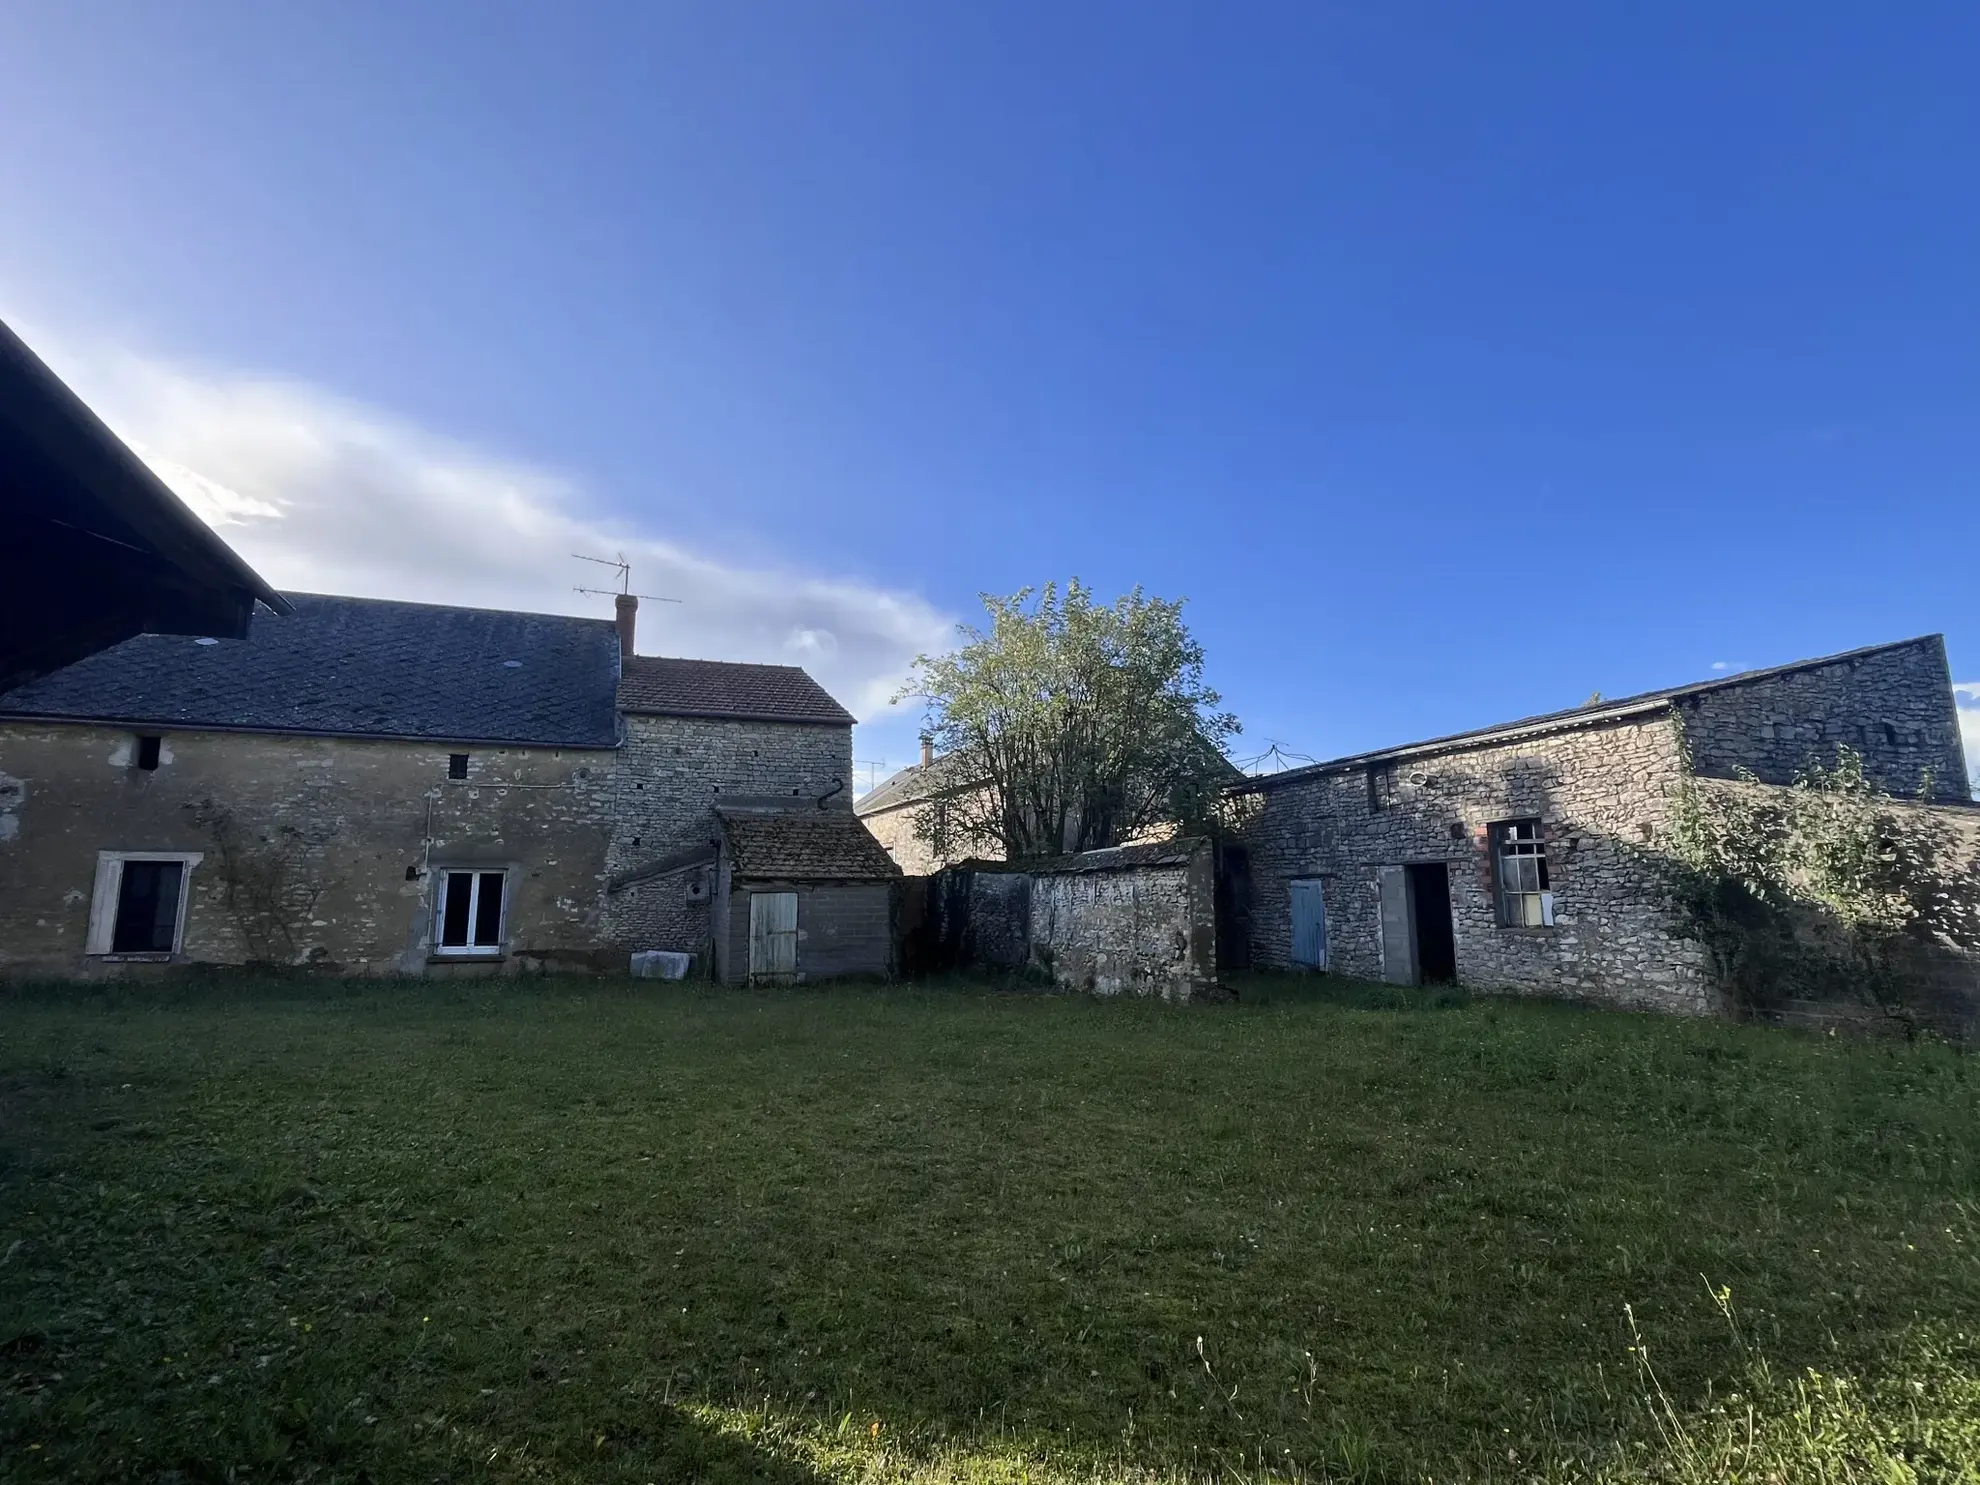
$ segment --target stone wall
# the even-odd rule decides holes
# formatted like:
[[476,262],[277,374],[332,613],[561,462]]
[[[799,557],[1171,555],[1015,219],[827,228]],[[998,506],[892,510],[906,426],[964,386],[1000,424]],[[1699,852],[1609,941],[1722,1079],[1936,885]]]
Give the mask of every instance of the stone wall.
[[[134,971],[140,966],[85,953],[99,851],[201,853],[188,875],[183,958],[194,962],[237,963],[269,957],[363,973],[423,973],[463,968],[429,964],[436,869],[451,866],[505,867],[510,874],[506,956],[497,969],[600,966],[600,891],[611,831],[616,755],[610,751],[506,748],[199,731],[164,733],[156,770],[137,768],[135,733],[105,726],[0,722],[0,974],[60,976]],[[277,871],[285,885],[272,908],[252,912],[231,885],[221,834],[233,838],[236,880]],[[468,778],[449,780],[449,754],[469,753]]]
[[[1133,860],[1133,851],[1103,851],[1034,873],[1030,878],[1029,945],[1031,963],[1049,974],[1060,988],[1105,996],[1126,994],[1178,1001],[1209,997],[1217,992],[1217,968],[1213,854],[1207,842],[1197,842],[1189,849]],[[1118,867],[1081,864],[1114,855],[1131,859]]]
[[[608,875],[626,871],[688,845],[711,842],[718,834],[712,808],[726,802],[775,798],[820,798],[839,785],[831,806],[851,808],[851,728],[844,726],[627,715],[613,807],[616,821],[608,854]],[[634,885],[607,897],[607,931],[614,942],[640,949],[669,949],[699,954],[706,964],[714,931],[710,905],[715,893],[710,872],[699,869]]]
[[917,901],[916,926],[921,938],[907,953],[920,968],[1036,974],[1067,990],[1104,995],[1130,994],[1178,1001],[1219,995],[1216,925],[1214,852],[1206,840],[1178,840],[1155,846],[1120,847],[1036,864],[965,863],[905,889]]
[[921,811],[929,807],[924,803],[906,803],[891,809],[861,816],[864,822],[906,875],[930,875],[951,864],[936,853],[916,834],[915,823]]
[[[1290,891],[1295,878],[1322,882],[1331,970],[1378,979],[1383,972],[1378,869],[1386,864],[1443,863],[1448,866],[1458,979],[1479,989],[1585,998],[1621,1005],[1700,1013],[1714,1005],[1701,951],[1672,935],[1653,847],[1665,828],[1680,764],[1678,733],[1666,715],[1571,729],[1512,742],[1475,745],[1394,762],[1388,807],[1373,808],[1367,767],[1350,767],[1301,775],[1257,794],[1244,829],[1251,873],[1252,958],[1259,967],[1291,967]],[[1525,817],[1542,820],[1556,922],[1550,927],[1519,928],[1500,926],[1488,826]]]
[[[1962,1041],[1980,1037],[1980,807],[1893,800],[1885,818],[1894,837],[1923,837],[1940,870],[1936,894],[1946,909],[1936,931],[1915,933],[1889,945],[1890,1005],[1882,1005],[1849,975],[1841,977],[1789,963],[1782,981],[1769,985],[1764,971],[1749,988],[1740,1009],[1763,1018],[1814,1026],[1841,1026],[1886,1032],[1910,1023]],[[1812,909],[1790,913],[1791,943],[1804,948],[1834,943],[1835,926]],[[1699,786],[1708,795],[1736,796],[1750,802],[1785,793],[1776,786],[1708,779]],[[1757,961],[1763,966],[1773,949],[1762,940]],[[1748,973],[1755,968],[1756,950],[1746,951]]]
[[1698,774],[1730,779],[1743,767],[1768,784],[1787,784],[1813,759],[1833,764],[1838,743],[1861,751],[1868,776],[1893,796],[1916,796],[1924,773],[1931,772],[1936,800],[1964,800],[1970,797],[1954,696],[1942,638],[1935,636],[1684,697],[1680,706]]

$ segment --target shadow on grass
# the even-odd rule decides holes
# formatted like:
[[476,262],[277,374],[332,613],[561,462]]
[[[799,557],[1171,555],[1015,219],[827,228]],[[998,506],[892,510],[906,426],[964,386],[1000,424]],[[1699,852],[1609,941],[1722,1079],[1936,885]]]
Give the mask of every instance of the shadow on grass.
[[1188,1009],[920,990],[740,992],[604,983],[430,987],[216,988],[175,1001],[12,1004],[0,1038],[0,1254],[1,1341],[26,1336],[11,1393],[0,1348],[0,1432],[78,1478],[143,1478],[236,1442],[236,1460],[262,1460],[274,1401],[307,1398],[309,1425],[275,1467],[366,1465],[377,1479],[816,1481],[922,1468],[930,1481],[1232,1471],[1245,1458],[1363,1479],[1492,1472],[1511,1443],[1597,1450],[1632,1418],[1600,1368],[1629,1354],[1621,1304],[1644,1315],[1675,1394],[1689,1400],[1738,1363],[1698,1277],[1737,1274],[1785,1367],[1820,1359],[1832,1331],[1865,1337],[1853,1363],[1923,1308],[1964,1324],[1973,1313],[1976,1092],[1950,1053],[1886,1054],[1733,1028],[1506,1005],[1454,1017],[1464,992],[1265,974],[1241,979],[1239,1005]]
[[1471,1003],[1470,993],[1458,985],[1396,986],[1323,973],[1260,973],[1233,974],[1227,983],[1236,991],[1240,1005],[1334,1006],[1346,1009],[1407,1012],[1460,1010]]

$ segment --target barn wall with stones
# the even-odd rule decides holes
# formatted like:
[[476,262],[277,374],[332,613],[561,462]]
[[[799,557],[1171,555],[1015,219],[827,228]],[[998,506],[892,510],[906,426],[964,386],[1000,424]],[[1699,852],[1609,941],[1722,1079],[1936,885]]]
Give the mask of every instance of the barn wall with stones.
[[[1656,839],[1665,832],[1681,764],[1679,735],[1666,714],[1399,759],[1391,766],[1384,806],[1377,809],[1367,767],[1350,766],[1288,780],[1255,796],[1246,830],[1252,883],[1252,956],[1259,967],[1290,967],[1290,891],[1296,878],[1320,880],[1326,908],[1329,969],[1372,979],[1383,974],[1378,869],[1384,865],[1442,862],[1448,867],[1458,979],[1475,988],[1584,998],[1628,1006],[1701,1013],[1715,1006],[1701,951],[1671,934],[1667,890],[1656,862]],[[1552,927],[1514,928],[1499,923],[1489,826],[1519,819],[1541,820],[1556,918]]]
[[1787,785],[1812,759],[1833,765],[1839,743],[1860,751],[1868,777],[1896,797],[1917,796],[1925,774],[1931,775],[1935,800],[1966,800],[1970,795],[1956,707],[1943,639],[1933,636],[1681,697],[1678,701],[1698,775],[1728,779],[1744,768],[1766,783]]
[[[607,875],[623,872],[690,845],[712,843],[718,833],[713,807],[753,798],[830,798],[831,807],[851,807],[852,752],[849,726],[680,717],[628,715],[619,760]],[[611,892],[606,898],[607,933],[615,943],[634,949],[667,949],[708,956],[712,943],[713,872],[700,868]]]
[[501,867],[510,872],[505,954],[495,970],[598,966],[601,891],[611,827],[616,756],[609,750],[470,748],[467,779],[449,779],[449,759],[462,745],[203,731],[163,732],[156,769],[139,768],[136,735],[107,726],[8,722],[0,725],[0,973],[17,976],[133,972],[138,964],[85,953],[99,851],[200,853],[188,874],[183,959],[232,965],[266,959],[339,968],[351,974],[461,972],[466,965],[430,963],[433,882],[449,866]]

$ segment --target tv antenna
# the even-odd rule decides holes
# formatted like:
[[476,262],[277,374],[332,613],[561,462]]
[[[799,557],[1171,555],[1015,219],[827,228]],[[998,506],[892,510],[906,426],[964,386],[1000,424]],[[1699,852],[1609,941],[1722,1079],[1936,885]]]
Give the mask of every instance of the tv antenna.
[[661,602],[682,603],[681,599],[659,595],[636,594],[630,593],[630,580],[631,564],[621,551],[612,559],[602,558],[580,554],[571,554],[573,558],[606,566],[615,569],[620,586],[616,589],[596,589],[580,586],[573,588],[576,592],[601,596],[629,596]]

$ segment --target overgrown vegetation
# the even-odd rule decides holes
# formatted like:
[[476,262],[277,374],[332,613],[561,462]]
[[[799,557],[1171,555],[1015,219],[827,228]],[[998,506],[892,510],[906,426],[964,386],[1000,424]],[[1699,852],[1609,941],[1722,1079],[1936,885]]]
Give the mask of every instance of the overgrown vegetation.
[[1147,597],[1139,588],[1105,605],[1076,579],[1007,597],[983,595],[990,627],[964,629],[964,645],[949,654],[920,657],[904,696],[920,699],[950,787],[939,805],[918,814],[916,831],[942,859],[975,855],[1016,861],[1116,845],[1158,826],[1194,827],[1212,818],[1222,789],[1235,775],[1223,749],[1239,726],[1203,679],[1204,653],[1182,620],[1182,602]]
[[[1734,787],[1698,780],[1686,769],[1673,814],[1670,850],[1678,881],[1678,905],[1684,928],[1707,947],[1723,987],[1745,1008],[1767,1010],[1791,999],[1856,1002],[1915,1035],[1930,1013],[1917,981],[1921,957],[1936,947],[1980,947],[1980,901],[1975,892],[1975,865],[1953,828],[1924,808],[1892,798],[1867,778],[1860,753],[1842,745],[1833,767],[1812,760],[1787,789],[1769,789],[1747,774]],[[1931,796],[1930,775],[1921,784],[1920,803]]]
[[1290,979],[1247,982],[1239,1005],[1197,1009],[951,990],[819,990],[756,994],[589,983],[66,987],[10,995],[0,1011],[0,1476],[24,1480],[663,1481],[1484,1480],[1973,1482],[1980,1443],[1980,1083],[1973,1060],[1952,1050]]

